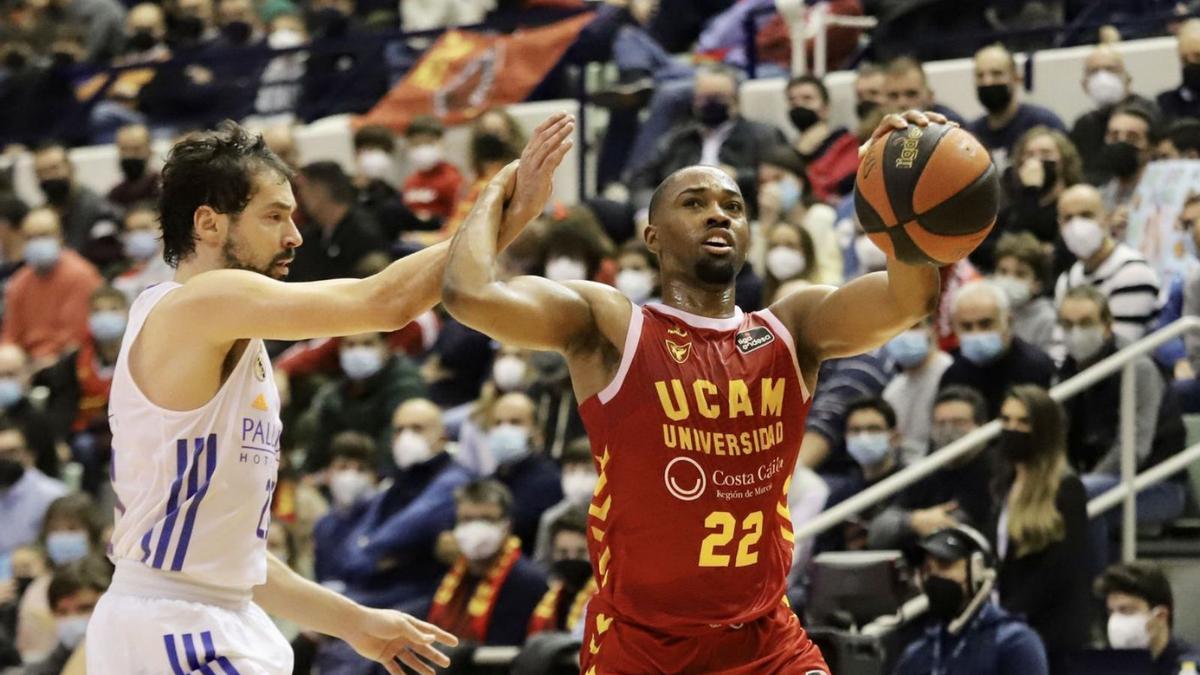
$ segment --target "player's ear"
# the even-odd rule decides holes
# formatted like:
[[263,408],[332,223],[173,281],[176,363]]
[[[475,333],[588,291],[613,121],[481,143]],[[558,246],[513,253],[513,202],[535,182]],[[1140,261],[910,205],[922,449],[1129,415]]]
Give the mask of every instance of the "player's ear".
[[200,242],[210,245],[220,245],[227,223],[222,222],[224,218],[208,205],[200,205],[193,214],[194,235]]
[[657,255],[659,253],[657,233],[657,228],[652,224],[648,223],[643,230],[642,235],[648,249]]

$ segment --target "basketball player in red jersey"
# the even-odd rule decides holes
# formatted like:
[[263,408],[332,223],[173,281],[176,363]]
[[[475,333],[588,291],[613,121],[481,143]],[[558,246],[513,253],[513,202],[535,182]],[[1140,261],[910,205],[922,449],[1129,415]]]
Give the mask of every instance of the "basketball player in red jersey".
[[[637,307],[610,286],[586,282],[558,283],[539,277],[496,278],[496,234],[512,189],[512,165],[494,179],[452,243],[443,289],[444,302],[452,316],[506,344],[565,355],[600,475],[589,511],[589,545],[599,591],[589,604],[582,660],[583,673],[716,673],[828,675],[828,666],[786,603],[784,591],[794,549],[787,495],[820,362],[874,349],[929,314],[938,298],[938,270],[889,261],[887,273],[868,274],[839,288],[811,286],[748,316],[734,305],[734,281],[750,246],[745,203],[734,180],[714,167],[690,167],[672,174],[656,189],[644,238],[660,262],[663,302]],[[945,121],[940,115],[913,112],[885,117],[874,138],[894,128]]]

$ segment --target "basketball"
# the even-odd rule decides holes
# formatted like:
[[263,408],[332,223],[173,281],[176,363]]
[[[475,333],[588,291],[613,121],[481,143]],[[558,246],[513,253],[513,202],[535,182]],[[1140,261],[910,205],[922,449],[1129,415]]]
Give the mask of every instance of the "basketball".
[[890,257],[912,265],[942,266],[960,260],[972,251],[987,237],[996,220],[999,197],[999,183],[996,169],[987,150],[969,133],[957,127],[932,123],[925,127],[910,125],[904,129],[894,130],[872,144],[860,163],[855,183],[855,210],[863,229],[870,239]]

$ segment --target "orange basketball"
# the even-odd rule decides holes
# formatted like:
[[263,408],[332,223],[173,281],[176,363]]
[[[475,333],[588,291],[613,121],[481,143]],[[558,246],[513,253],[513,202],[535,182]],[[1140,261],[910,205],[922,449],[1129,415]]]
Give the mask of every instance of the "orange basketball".
[[904,129],[894,130],[874,143],[860,162],[855,185],[855,209],[862,227],[871,240],[889,256],[909,264],[942,266],[960,260],[972,251],[985,239],[995,223],[999,198],[999,183],[996,169],[987,150],[968,132],[950,125],[930,124],[925,127],[911,125]]

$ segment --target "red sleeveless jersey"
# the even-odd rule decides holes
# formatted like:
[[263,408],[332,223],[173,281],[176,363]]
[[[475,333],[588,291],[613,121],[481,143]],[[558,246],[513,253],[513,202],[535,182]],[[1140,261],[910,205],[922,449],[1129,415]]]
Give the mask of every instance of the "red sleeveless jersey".
[[700,317],[657,303],[634,309],[618,373],[608,386],[579,407],[600,476],[589,510],[589,547],[600,588],[588,610],[668,632],[747,622],[767,614],[784,601],[787,575],[793,558],[793,537],[786,497],[811,401],[798,368],[792,337],[769,310],[720,319]]

